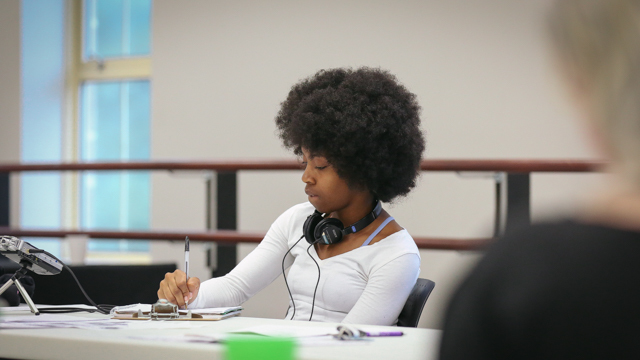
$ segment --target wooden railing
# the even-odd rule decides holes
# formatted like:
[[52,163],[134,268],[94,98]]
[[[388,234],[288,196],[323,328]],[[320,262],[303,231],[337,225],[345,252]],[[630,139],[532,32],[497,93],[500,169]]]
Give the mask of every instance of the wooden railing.
[[[301,170],[300,162],[293,160],[244,160],[238,161],[224,160],[222,161],[184,161],[74,163],[0,164],[0,234],[19,236],[50,237],[64,237],[70,235],[82,235],[94,238],[116,238],[158,240],[180,240],[187,234],[193,241],[212,241],[218,243],[218,269],[213,276],[224,274],[235,266],[236,252],[236,244],[244,242],[255,243],[262,241],[264,233],[246,233],[237,231],[237,171],[273,170]],[[67,230],[42,230],[9,228],[9,173],[14,172],[47,171],[105,171],[107,170],[158,170],[162,171],[203,170],[215,172],[217,179],[214,190],[212,179],[207,179],[207,231],[181,232],[125,231]],[[421,171],[458,172],[489,172],[496,173],[496,207],[494,236],[498,235],[500,230],[530,222],[530,172],[590,172],[603,170],[605,163],[598,161],[570,160],[422,160]],[[423,249],[464,250],[475,250],[483,248],[492,238],[476,239],[459,239],[424,237],[415,237],[416,244]],[[217,230],[211,229],[212,206],[217,206]],[[217,191],[216,204],[211,201],[213,191]],[[500,205],[507,203],[506,209]]]
[[[119,170],[166,170],[170,171],[181,170],[239,171],[244,170],[301,170],[300,161],[290,160],[221,160],[219,161],[170,161],[136,162],[48,163],[10,163],[0,164],[0,172],[51,171]],[[585,172],[598,171],[604,167],[605,163],[600,161],[570,160],[455,160],[423,160],[420,167],[423,171],[466,172],[509,172],[513,173],[550,172]]]
[[[247,233],[228,230],[221,230],[206,232],[196,232],[180,231],[166,232],[140,231],[136,232],[126,231],[105,231],[83,230],[40,230],[14,229],[6,227],[0,227],[0,234],[7,234],[19,237],[63,237],[73,235],[78,235],[101,239],[116,239],[151,240],[180,240],[185,238],[185,236],[189,236],[190,241],[211,242],[216,242],[222,244],[249,243],[259,243],[264,237],[264,233]],[[418,247],[424,249],[453,250],[475,250],[480,249],[488,243],[491,239],[486,238],[468,239],[436,238],[424,238],[418,237],[414,239]]]

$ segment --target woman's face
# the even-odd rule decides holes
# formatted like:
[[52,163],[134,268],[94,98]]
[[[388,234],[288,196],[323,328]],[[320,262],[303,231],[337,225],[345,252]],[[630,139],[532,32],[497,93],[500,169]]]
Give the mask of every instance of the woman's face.
[[306,184],[305,191],[311,204],[321,213],[326,213],[339,212],[353,206],[356,201],[364,197],[368,196],[368,192],[361,190],[354,190],[350,188],[345,180],[339,177],[334,167],[329,163],[325,157],[319,156],[312,156],[308,150],[303,148],[303,165],[305,165],[302,181]]

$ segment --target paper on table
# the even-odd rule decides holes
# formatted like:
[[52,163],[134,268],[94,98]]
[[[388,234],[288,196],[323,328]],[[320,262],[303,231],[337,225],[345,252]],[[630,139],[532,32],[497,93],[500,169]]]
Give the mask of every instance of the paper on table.
[[223,307],[211,308],[193,309],[191,310],[193,314],[194,313],[202,315],[223,315],[243,310],[243,306],[236,306],[232,307]]
[[347,341],[338,339],[333,336],[320,336],[316,337],[306,337],[297,339],[300,346],[311,347],[336,346],[345,346],[364,345],[368,345],[374,341],[371,339],[365,338],[361,340],[355,341],[349,340]]
[[2,320],[3,322],[26,323],[34,323],[57,322],[84,322],[99,321],[103,321],[108,320],[103,318],[91,318],[75,316],[60,314],[42,314],[38,316],[15,316],[3,317]]
[[225,336],[219,336],[188,334],[180,334],[178,335],[147,335],[129,336],[130,339],[143,340],[151,341],[170,342],[197,343],[219,343]]
[[[188,334],[168,335],[143,335],[129,336],[130,339],[160,342],[170,342],[191,343],[212,344],[223,343],[228,337],[232,333],[211,335],[195,334]],[[298,338],[295,339],[298,346],[311,347],[340,346],[369,345],[373,340],[367,339],[365,341],[345,341],[337,339],[329,334],[324,336],[313,336]]]
[[[196,343],[207,343],[211,344],[218,343],[223,343],[233,333],[211,335],[195,334],[188,334],[170,335],[142,335],[130,336],[127,338],[139,340],[167,342]],[[323,336],[312,336],[297,338],[296,341],[299,346],[311,347],[340,346],[366,345],[372,342],[370,341],[342,341],[330,335],[325,335]]]
[[[90,310],[94,310],[97,309],[93,306],[83,304],[63,305],[56,305],[36,304],[37,309],[54,308],[80,308]],[[31,313],[30,309],[27,304],[21,304],[20,306],[10,307],[0,307],[0,313],[10,314],[17,313]]]
[[[308,347],[341,346],[366,345],[372,341],[369,339],[363,339],[363,341],[346,341],[338,339],[332,335],[338,335],[338,330],[334,327],[314,327],[292,326],[261,325],[228,332],[228,334],[254,334],[268,336],[282,336],[295,338],[299,346]],[[224,340],[224,338],[219,340]]]
[[106,321],[106,319],[98,322],[56,322],[34,323],[5,322],[0,322],[0,329],[39,329],[62,328],[76,328],[80,329],[103,330],[121,329],[127,327],[120,324]]
[[136,330],[159,329],[194,329],[207,326],[207,322],[187,321],[155,321],[151,320],[135,321],[130,321],[112,320],[118,322],[125,323],[129,324],[128,329]]
[[231,333],[235,333],[254,334],[270,336],[285,336],[297,338],[304,337],[319,336],[334,335],[338,333],[337,329],[334,327],[311,327],[289,326],[265,325],[260,325],[247,328],[231,331]]
[[97,318],[89,318],[57,314],[42,314],[39,316],[15,316],[3,317],[0,323],[0,329],[26,329],[49,328],[71,328],[94,329],[118,329],[126,327],[128,325],[107,319]]

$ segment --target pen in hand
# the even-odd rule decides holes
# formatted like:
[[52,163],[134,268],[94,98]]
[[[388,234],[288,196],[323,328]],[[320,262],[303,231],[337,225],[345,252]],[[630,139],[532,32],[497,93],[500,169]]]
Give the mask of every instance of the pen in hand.
[[[187,235],[185,238],[185,252],[184,250],[185,258],[185,267],[186,281],[190,280],[189,279],[189,239]],[[185,303],[185,308],[186,310],[188,303],[189,299],[189,295],[184,297]]]

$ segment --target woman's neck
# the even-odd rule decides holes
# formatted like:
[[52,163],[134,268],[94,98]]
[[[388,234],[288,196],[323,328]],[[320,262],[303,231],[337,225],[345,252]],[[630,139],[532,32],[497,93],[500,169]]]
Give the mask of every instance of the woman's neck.
[[339,219],[346,227],[353,224],[364,217],[372,211],[375,202],[373,196],[367,195],[369,196],[364,196],[350,203],[349,206],[331,213],[330,216],[331,217]]

